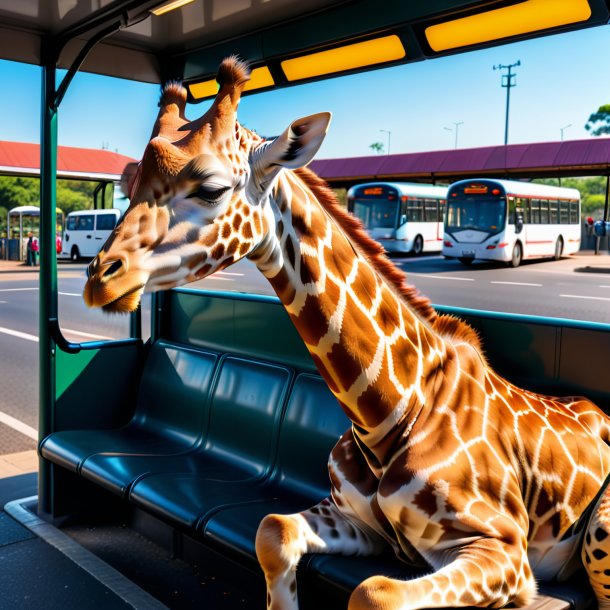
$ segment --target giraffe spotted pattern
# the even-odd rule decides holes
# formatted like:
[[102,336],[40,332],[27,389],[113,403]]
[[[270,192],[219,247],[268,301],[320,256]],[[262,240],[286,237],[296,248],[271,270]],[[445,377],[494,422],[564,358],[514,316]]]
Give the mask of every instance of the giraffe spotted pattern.
[[563,578],[584,565],[601,608],[610,603],[610,494],[602,486],[610,472],[609,417],[585,398],[549,398],[518,388],[495,373],[485,359],[476,333],[457,319],[437,315],[354,220],[341,209],[329,189],[304,166],[316,155],[331,118],[326,112],[294,121],[280,137],[268,141],[236,123],[237,104],[250,72],[238,59],[228,58],[218,70],[219,92],[210,109],[196,122],[185,119],[186,92],[178,84],[169,84],[162,94],[158,119],[130,189],[131,206],[90,268],[84,295],[87,304],[111,311],[135,310],[143,292],[169,288],[206,276],[248,256],[272,284],[332,393],[353,423],[330,453],[330,497],[296,515],[269,515],[260,524],[255,548],[268,585],[267,608],[281,610],[298,609],[296,567],[305,552],[374,556],[391,548],[402,560],[427,568],[427,575],[407,581],[375,576],[360,584],[350,597],[350,610],[398,610],[437,607],[525,605],[534,598],[537,579]]

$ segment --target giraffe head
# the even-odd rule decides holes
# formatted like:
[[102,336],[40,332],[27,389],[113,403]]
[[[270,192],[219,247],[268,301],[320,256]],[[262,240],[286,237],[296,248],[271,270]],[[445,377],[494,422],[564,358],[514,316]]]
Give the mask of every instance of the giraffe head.
[[313,157],[323,141],[330,119],[330,113],[321,113],[296,120],[279,137],[268,141],[239,125],[236,119],[238,102],[249,75],[248,67],[233,56],[221,62],[217,77],[219,91],[210,109],[199,120],[191,121],[185,118],[186,90],[174,82],[164,88],[160,102],[160,109],[151,137],[130,187],[130,206],[96,258],[89,265],[84,297],[86,304],[110,312],[127,312],[136,310],[143,292],[167,289],[200,279],[228,266],[262,246],[272,223],[268,206],[275,178],[283,168],[294,169],[307,164]]

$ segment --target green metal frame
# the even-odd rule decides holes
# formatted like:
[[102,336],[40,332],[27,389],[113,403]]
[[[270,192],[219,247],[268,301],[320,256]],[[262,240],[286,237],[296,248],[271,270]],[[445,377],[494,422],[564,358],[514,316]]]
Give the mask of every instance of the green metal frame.
[[[130,317],[130,338],[116,341],[77,343],[70,342],[63,337],[58,321],[57,261],[55,240],[56,224],[55,219],[57,154],[58,108],[74,76],[89,52],[97,42],[117,30],[121,24],[117,22],[99,32],[87,42],[58,87],[57,82],[57,61],[62,48],[69,37],[59,44],[51,38],[43,46],[44,64],[42,74],[40,169],[40,221],[39,334],[39,442],[55,430],[56,414],[55,409],[57,397],[56,382],[57,349],[69,354],[76,354],[82,351],[124,347],[141,344],[141,315],[139,311]],[[53,515],[55,506],[52,467],[46,460],[39,459],[38,493],[40,514]]]

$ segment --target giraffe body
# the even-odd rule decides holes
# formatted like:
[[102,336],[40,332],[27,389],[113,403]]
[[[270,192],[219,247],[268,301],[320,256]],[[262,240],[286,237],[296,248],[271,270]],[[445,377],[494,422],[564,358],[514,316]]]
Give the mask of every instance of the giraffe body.
[[[485,360],[475,332],[456,319],[439,315],[410,287],[353,218],[341,210],[325,185],[303,166],[311,160],[323,139],[330,117],[326,112],[295,121],[282,135],[270,142],[238,125],[234,114],[249,71],[232,57],[219,69],[220,92],[204,117],[191,123],[184,117],[185,91],[175,84],[165,88],[152,137],[131,187],[131,206],[90,269],[84,300],[113,312],[135,309],[144,290],[159,290],[198,279],[248,256],[268,279],[284,305],[324,379],[353,424],[335,446],[328,461],[332,496],[298,515],[270,515],[263,520],[257,535],[257,553],[268,584],[268,608],[287,610],[298,608],[295,572],[301,556],[307,552],[374,555],[390,548],[403,560],[427,567],[431,573],[408,582],[374,576],[358,586],[350,599],[350,609],[394,610],[436,607],[521,605],[529,603],[536,592],[535,578],[567,577],[573,565],[585,565],[601,606],[610,592],[610,493],[596,497],[610,471],[609,418],[586,398],[554,399],[520,389],[497,375]],[[569,532],[592,501],[596,504],[581,536]]]

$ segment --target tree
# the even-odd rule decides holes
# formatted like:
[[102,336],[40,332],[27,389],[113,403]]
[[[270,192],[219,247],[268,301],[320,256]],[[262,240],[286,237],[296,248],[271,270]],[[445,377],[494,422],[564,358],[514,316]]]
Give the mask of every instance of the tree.
[[591,114],[584,128],[594,136],[598,136],[606,134],[610,134],[610,104],[599,106],[597,111]]
[[384,151],[384,144],[380,142],[375,142],[371,144],[370,143],[369,148],[378,154],[382,154]]

